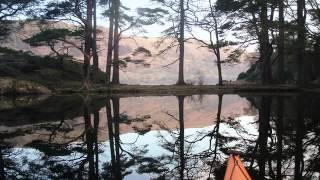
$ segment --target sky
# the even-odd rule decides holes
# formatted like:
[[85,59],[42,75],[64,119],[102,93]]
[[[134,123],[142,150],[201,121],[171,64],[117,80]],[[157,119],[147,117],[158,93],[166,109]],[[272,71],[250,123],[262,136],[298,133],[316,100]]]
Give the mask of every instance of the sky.
[[[147,7],[149,8],[156,7],[156,5],[155,3],[150,1],[151,0],[121,0],[122,4],[127,7],[131,9],[131,14],[135,14],[135,12],[136,8],[143,7]],[[153,25],[149,26],[145,26],[144,29],[148,32],[146,33],[139,34],[139,36],[158,37],[160,37],[163,30],[165,30],[165,26],[156,25]],[[98,25],[105,27],[109,27],[107,26],[109,25],[107,20],[105,17],[99,16],[98,21]],[[103,11],[103,7],[99,7],[101,8],[98,8],[98,14],[101,14]],[[133,33],[132,31],[131,34]]]
[[[164,34],[161,33],[172,24],[170,23],[164,24],[166,25],[158,25],[158,24],[147,26],[142,27],[145,31],[146,32],[129,31],[123,34],[126,35],[133,35],[143,37],[160,37]],[[144,8],[148,7],[149,8],[154,8],[160,5],[150,0],[121,0],[122,4],[127,7],[131,9],[128,13],[130,15],[135,15],[136,13],[136,9],[140,7]],[[109,25],[108,18],[104,17],[101,15],[107,7],[99,6],[98,7],[98,14],[97,12],[98,19],[97,17],[98,26],[102,26],[103,27],[108,28]],[[196,37],[206,41],[210,39],[208,33],[204,31],[200,30],[200,28],[193,28],[193,33]],[[228,36],[227,34],[227,39],[232,41],[236,39],[235,38],[229,34]],[[254,52],[256,48],[254,45],[252,49]],[[51,0],[46,0],[46,2],[53,1]],[[23,19],[26,17],[19,17]],[[187,37],[191,35],[186,34]],[[58,1],[64,1],[62,0],[55,0]]]
[[[151,2],[151,0],[121,0],[121,3],[125,6],[131,9],[132,16],[133,15],[134,15],[136,11],[137,8],[142,8],[140,7],[146,8],[146,7],[150,8],[154,8],[159,7],[159,4],[155,3],[156,2]],[[169,24],[165,25],[159,25],[157,24],[148,26],[144,26],[144,30],[146,30],[146,33],[144,33],[138,32],[140,33],[136,35],[138,36],[157,37],[158,37],[162,36],[162,32],[172,24],[167,23]],[[194,29],[194,34],[198,37],[202,39],[206,40],[210,39],[206,32],[201,31],[198,27]],[[105,17],[100,16],[98,20],[98,23],[100,26],[107,27],[109,26],[108,22]],[[99,12],[103,12],[103,8],[101,7],[97,9]],[[137,32],[135,32],[129,31],[130,34],[135,33]]]
[[[134,14],[136,9],[140,7],[143,7],[154,8],[160,5],[154,2],[151,2],[151,0],[121,0],[122,4],[125,6],[130,8],[133,14]],[[148,32],[146,33],[141,33],[137,34],[137,36],[158,37],[162,36],[162,32],[172,24],[170,23],[166,23],[168,24],[163,26],[159,25],[144,26],[144,29]],[[192,31],[194,36],[205,41],[209,41],[210,38],[208,32],[204,31],[199,28],[194,27]],[[108,27],[108,22],[107,22],[105,17],[100,17],[98,21],[99,25],[106,27]],[[232,32],[226,34],[226,40],[233,41],[237,41],[237,37],[236,39],[232,34]],[[253,45],[246,48],[249,51],[256,51],[256,45]],[[185,37],[191,37],[191,35],[187,33],[186,33]],[[205,6],[207,5],[201,2],[201,3]],[[213,0],[214,3],[215,0]],[[102,11],[102,9],[99,10]]]

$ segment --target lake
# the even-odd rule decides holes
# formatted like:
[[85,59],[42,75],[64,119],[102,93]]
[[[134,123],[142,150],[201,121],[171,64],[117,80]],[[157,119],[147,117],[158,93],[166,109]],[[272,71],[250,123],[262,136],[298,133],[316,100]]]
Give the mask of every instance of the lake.
[[320,95],[314,94],[305,94],[291,93],[289,94],[259,94],[255,95],[239,94],[200,95],[186,96],[143,96],[139,97],[125,96],[63,96],[41,97],[23,97],[1,98],[0,115],[0,179],[116,179],[137,180],[160,179],[223,179],[225,172],[230,150],[237,151],[246,168],[253,179],[320,179]]

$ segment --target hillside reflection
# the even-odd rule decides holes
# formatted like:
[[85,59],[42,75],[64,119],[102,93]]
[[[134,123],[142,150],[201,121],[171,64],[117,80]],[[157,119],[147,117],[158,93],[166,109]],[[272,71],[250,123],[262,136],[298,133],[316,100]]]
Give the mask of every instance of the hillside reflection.
[[[77,108],[68,107],[77,113],[68,113],[66,108],[62,108],[64,113],[48,117],[48,123],[45,116],[37,116],[36,123],[30,123],[32,117],[25,124],[15,123],[14,113],[20,113],[15,117],[22,118],[20,106],[18,110],[12,109],[0,110],[0,114],[11,114],[10,119],[1,120],[0,179],[140,179],[223,179],[230,150],[235,150],[241,152],[241,157],[253,179],[320,179],[320,135],[320,120],[319,104],[320,96],[313,94],[300,94],[281,96],[262,96],[240,97],[236,95],[219,95],[205,96],[152,97],[132,98],[108,97],[99,98],[81,97],[77,101]],[[47,109],[43,108],[42,114],[53,114]],[[75,117],[81,111],[81,117]]]

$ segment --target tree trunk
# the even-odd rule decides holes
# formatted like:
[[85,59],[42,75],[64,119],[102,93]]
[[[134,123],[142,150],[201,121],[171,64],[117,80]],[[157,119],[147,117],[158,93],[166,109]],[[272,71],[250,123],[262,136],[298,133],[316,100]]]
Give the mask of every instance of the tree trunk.
[[91,57],[92,35],[92,15],[93,15],[92,11],[93,7],[93,3],[92,0],[87,0],[87,17],[85,27],[85,46],[84,53],[85,51],[84,57],[83,72],[84,80],[83,85],[84,89],[88,89],[90,84],[90,61]]
[[93,18],[93,38],[92,43],[93,59],[93,81],[97,81],[98,79],[99,66],[99,62],[97,50],[97,15],[96,10],[97,12],[96,3],[97,3],[96,0],[93,0],[93,6],[94,11]]
[[108,86],[110,84],[111,76],[112,59],[113,43],[114,24],[114,0],[112,0],[111,2],[110,0],[111,7],[110,5],[111,13],[109,19],[109,27],[108,44],[107,58],[106,69],[106,85]]
[[179,35],[179,69],[177,85],[183,85],[185,84],[184,79],[184,29],[185,13],[184,4],[184,0],[180,0],[180,16]]
[[262,84],[267,84],[271,83],[271,63],[272,47],[269,42],[269,35],[268,15],[267,0],[259,0],[260,9],[261,13],[260,11],[261,30],[259,35],[260,45],[260,58],[262,62]]
[[215,18],[214,17],[215,25],[215,29],[216,43],[217,47],[216,48],[217,64],[218,72],[218,76],[219,82],[218,80],[218,85],[221,86],[223,85],[222,73],[221,62],[220,45],[220,42],[218,32],[217,22]]
[[[222,74],[221,61],[220,46],[220,42],[218,30],[218,23],[216,18],[214,14],[214,10],[213,8],[212,1],[210,0],[209,1],[211,15],[214,21],[214,27],[216,42],[216,46],[217,46],[214,51],[217,58],[217,62],[218,76],[218,85],[222,86],[223,84]],[[211,43],[212,47],[213,45],[212,38],[210,37]],[[210,35],[211,36],[211,32]]]
[[115,19],[114,38],[114,54],[113,67],[113,71],[112,84],[120,84],[119,71],[119,39],[120,41],[119,32],[119,23],[120,15],[119,11],[120,7],[120,0],[115,0],[114,2],[115,12],[114,16],[115,14],[114,21]]
[[283,83],[285,82],[284,71],[284,51],[284,43],[285,39],[284,28],[284,1],[280,0],[279,3],[279,30],[278,47],[278,81],[279,83]]
[[305,86],[307,82],[306,81],[304,72],[305,66],[304,58],[305,52],[305,19],[304,15],[305,5],[305,0],[297,0],[297,12],[298,20],[297,18],[298,24],[298,31],[297,50],[297,56],[298,64],[297,62],[298,68],[298,84],[301,86]]

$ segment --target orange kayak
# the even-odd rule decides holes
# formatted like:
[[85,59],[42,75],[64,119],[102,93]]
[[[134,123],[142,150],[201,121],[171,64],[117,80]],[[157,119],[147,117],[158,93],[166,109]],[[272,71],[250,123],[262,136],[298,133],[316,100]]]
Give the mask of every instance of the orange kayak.
[[248,173],[238,155],[231,155],[228,161],[228,163],[225,175],[224,180],[252,180],[252,179]]

